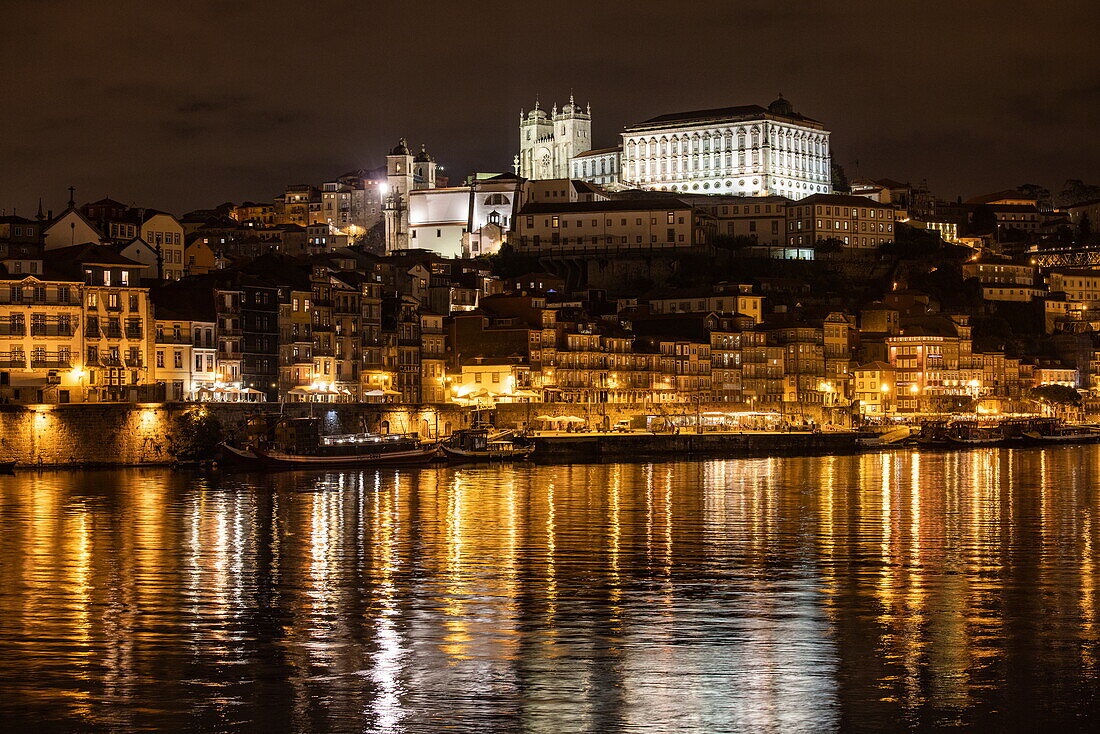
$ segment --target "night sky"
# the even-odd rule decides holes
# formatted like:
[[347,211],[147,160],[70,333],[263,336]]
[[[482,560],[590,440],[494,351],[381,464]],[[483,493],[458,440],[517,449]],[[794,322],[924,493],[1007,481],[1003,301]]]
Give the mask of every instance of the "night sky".
[[781,91],[799,112],[823,121],[832,132],[833,154],[851,176],[926,180],[940,196],[971,195],[1033,181],[1057,189],[1067,177],[1100,182],[1100,152],[1095,139],[1100,119],[1100,66],[1096,59],[1100,11],[1094,1],[1039,3],[974,0],[946,2],[698,2],[373,2],[298,1],[86,2],[4,0],[0,6],[0,77],[7,94],[0,129],[0,209],[31,215],[39,197],[58,211],[73,184],[80,202],[106,197],[181,213],[227,201],[268,200],[287,183],[319,182],[353,168],[376,166],[402,134],[416,147],[423,142],[456,179],[471,170],[508,171],[517,145],[517,114],[539,96],[545,106],[566,100],[572,87],[579,103],[592,102],[595,144],[614,145],[622,125],[673,111],[769,102]]

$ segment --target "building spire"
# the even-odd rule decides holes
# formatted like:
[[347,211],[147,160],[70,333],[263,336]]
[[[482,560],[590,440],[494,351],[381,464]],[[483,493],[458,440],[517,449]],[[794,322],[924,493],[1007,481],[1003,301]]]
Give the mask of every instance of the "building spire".
[[71,209],[75,208],[75,187],[71,186],[68,189],[70,195],[68,203],[68,207]]
[[39,197],[38,202],[38,207],[36,217],[37,221],[41,221],[45,219],[45,216],[43,212],[42,203],[42,199],[43,198]]

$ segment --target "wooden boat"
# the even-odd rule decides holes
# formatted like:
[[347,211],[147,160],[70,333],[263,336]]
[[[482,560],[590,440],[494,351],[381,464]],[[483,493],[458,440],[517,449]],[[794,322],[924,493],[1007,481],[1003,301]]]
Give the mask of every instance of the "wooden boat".
[[1100,440],[1100,432],[1081,427],[1072,426],[1057,428],[1048,434],[1037,431],[1028,431],[1021,434],[1027,438],[1044,443],[1086,443]]
[[488,429],[476,428],[457,431],[439,446],[448,458],[463,461],[496,461],[519,460],[528,458],[534,451],[534,445],[522,445],[515,443],[513,432],[502,432],[494,433]]
[[376,446],[359,446],[339,451],[308,454],[296,454],[254,447],[244,448],[225,443],[221,445],[237,462],[261,468],[279,469],[288,468],[358,468],[374,466],[410,465],[427,463],[438,453],[438,445],[422,445],[418,439],[394,436],[395,440],[386,440]]
[[971,434],[966,436],[952,435],[948,436],[949,440],[957,444],[970,445],[993,445],[1003,443],[1005,439],[1001,436],[992,434],[986,435]]
[[12,460],[10,461],[0,461],[0,473],[13,474],[18,460]]
[[422,464],[432,459],[438,452],[438,445],[422,443],[417,435],[360,433],[333,435],[319,435],[319,420],[310,418],[280,420],[274,430],[274,438],[255,437],[249,442],[238,446],[226,441],[221,444],[227,459],[234,463],[257,468],[274,469],[323,467],[330,468],[356,468],[377,466]]

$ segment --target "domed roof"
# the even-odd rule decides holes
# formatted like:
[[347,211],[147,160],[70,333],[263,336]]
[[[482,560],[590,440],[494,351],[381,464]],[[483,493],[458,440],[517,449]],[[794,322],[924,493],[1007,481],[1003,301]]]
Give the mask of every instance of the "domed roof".
[[434,158],[426,152],[425,146],[422,144],[419,152],[416,156],[414,160],[416,162],[434,162]]
[[789,115],[793,114],[793,109],[790,103],[780,94],[777,99],[770,103],[768,107],[768,111],[773,114],[780,115]]
[[409,155],[410,153],[408,147],[406,138],[402,137],[397,145],[391,150],[390,155]]

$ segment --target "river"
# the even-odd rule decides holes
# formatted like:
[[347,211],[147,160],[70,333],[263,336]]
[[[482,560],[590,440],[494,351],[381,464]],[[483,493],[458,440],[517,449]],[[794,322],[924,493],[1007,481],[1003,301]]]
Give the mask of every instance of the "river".
[[646,463],[456,467],[338,473],[190,474],[161,469],[25,472],[0,479],[0,719],[6,731],[595,732],[637,731],[764,732],[866,731],[971,726],[984,729],[1083,728],[1100,720],[1098,587],[1100,527],[1100,446]]

